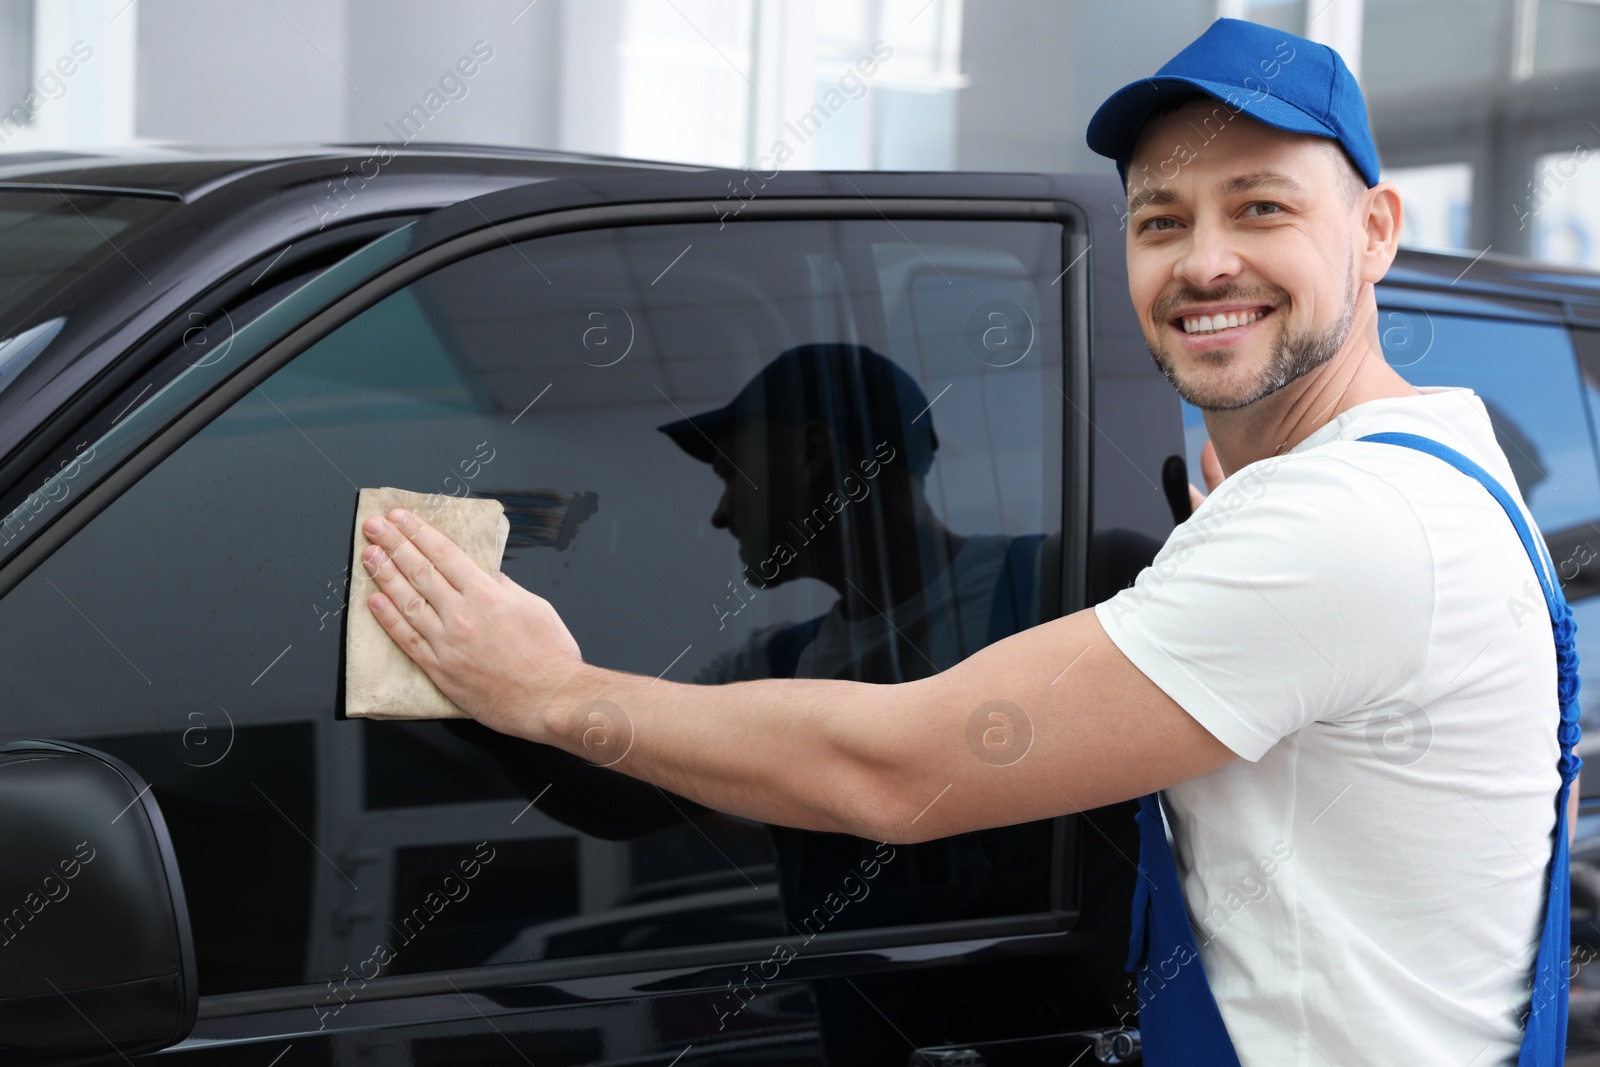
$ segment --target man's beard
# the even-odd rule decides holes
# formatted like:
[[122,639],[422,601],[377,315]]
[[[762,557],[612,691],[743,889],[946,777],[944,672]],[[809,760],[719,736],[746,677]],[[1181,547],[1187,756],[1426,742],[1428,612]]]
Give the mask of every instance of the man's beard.
[[[1147,346],[1160,370],[1183,400],[1204,411],[1226,411],[1244,408],[1272,394],[1328,362],[1342,349],[1353,323],[1355,288],[1353,261],[1347,269],[1344,308],[1338,320],[1324,331],[1308,330],[1289,336],[1281,326],[1264,368],[1239,392],[1204,392],[1177,376],[1162,333],[1159,346]],[[1169,305],[1224,302],[1241,303],[1254,298],[1272,306],[1275,313],[1284,316],[1289,293],[1276,287],[1257,294],[1225,288],[1210,291],[1187,289],[1179,293]],[[1232,362],[1236,357],[1234,348],[1222,348],[1196,354],[1194,358],[1205,364]]]

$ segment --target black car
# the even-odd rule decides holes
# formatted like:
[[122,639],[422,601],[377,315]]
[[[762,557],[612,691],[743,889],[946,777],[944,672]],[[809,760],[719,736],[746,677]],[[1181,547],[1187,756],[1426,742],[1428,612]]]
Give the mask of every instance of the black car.
[[[514,525],[502,569],[556,605],[591,663],[707,685],[773,675],[895,682],[937,673],[999,637],[1096,603],[1130,583],[1189,509],[1187,488],[1205,430],[1153,365],[1127,297],[1121,188],[1110,178],[1059,175],[747,172],[492,148],[324,146],[301,151],[14,156],[0,168],[0,849],[0,1063],[47,1064],[147,1056],[184,1064],[1136,1063],[1137,1017],[1125,964],[1137,840],[1132,804],[898,847],[730,818],[598,765],[457,721],[373,721],[339,717],[344,622],[357,488],[382,486],[502,500]],[[1600,664],[1599,276],[1510,260],[1403,251],[1378,293],[1385,355],[1416,385],[1467,385],[1483,397],[1574,608],[1584,662]],[[818,515],[787,479],[783,434],[756,425],[724,464],[684,431],[776,364],[828,350],[881,369],[905,391],[861,493]],[[1600,802],[1574,847],[1572,1049],[1600,1049]],[[973,751],[1003,767],[1014,722],[977,721]],[[741,480],[770,487],[765,512],[736,514],[725,502]],[[823,630],[847,580],[871,610]],[[805,551],[830,523],[851,551],[823,563]],[[774,581],[766,564],[812,559]],[[1600,708],[1600,681],[1584,684],[1585,709]],[[867,387],[840,372],[839,395]]]

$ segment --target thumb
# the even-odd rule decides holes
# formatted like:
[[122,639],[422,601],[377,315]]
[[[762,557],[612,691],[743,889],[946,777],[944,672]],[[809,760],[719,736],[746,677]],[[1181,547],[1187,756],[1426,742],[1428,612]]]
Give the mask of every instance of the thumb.
[[1201,471],[1209,493],[1215,490],[1219,484],[1224,480],[1225,476],[1214,448],[1212,441],[1208,438],[1202,450],[1200,459]]

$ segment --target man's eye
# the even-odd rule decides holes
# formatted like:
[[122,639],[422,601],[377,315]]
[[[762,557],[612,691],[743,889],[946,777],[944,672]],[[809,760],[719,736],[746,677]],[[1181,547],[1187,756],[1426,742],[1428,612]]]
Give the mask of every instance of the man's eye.
[[1177,225],[1176,220],[1165,216],[1150,219],[1141,224],[1141,229],[1148,230],[1163,230],[1171,227],[1157,224],[1169,223],[1173,226]]
[[1252,209],[1258,208],[1269,209],[1263,212],[1257,214],[1259,218],[1261,214],[1272,214],[1281,213],[1282,209],[1281,206],[1273,202],[1260,201],[1262,202],[1254,202],[1246,206],[1245,210],[1248,214]]

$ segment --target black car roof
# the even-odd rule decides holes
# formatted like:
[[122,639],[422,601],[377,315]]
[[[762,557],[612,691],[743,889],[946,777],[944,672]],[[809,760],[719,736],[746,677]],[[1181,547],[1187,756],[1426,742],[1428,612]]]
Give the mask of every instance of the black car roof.
[[41,420],[54,420],[63,405],[178,309],[254,262],[249,276],[267,286],[328,264],[388,230],[448,205],[519,186],[638,176],[686,177],[709,168],[670,163],[490,146],[434,144],[389,149],[375,144],[258,146],[222,148],[161,144],[88,151],[0,153],[0,192],[98,193],[170,202],[171,211],[113,245],[116,252],[22,312],[30,322],[62,318],[66,324],[44,354],[22,370],[0,393],[0,459],[30,463],[16,448],[36,436]]
[[1542,305],[1575,325],[1600,326],[1600,271],[1545,263],[1528,258],[1495,253],[1491,250],[1474,257],[1470,254],[1403,247],[1381,284],[1391,287],[1404,286],[1465,298],[1480,297],[1530,306]]
[[524,176],[529,179],[644,172],[693,172],[708,167],[586,154],[482,145],[445,143],[414,144],[388,150],[389,159],[379,156],[379,144],[345,144],[222,147],[178,144],[161,144],[86,152],[52,151],[0,154],[0,187],[47,187],[114,189],[129,193],[169,197],[190,202],[233,182],[285,172],[320,171],[332,176],[360,173],[362,164],[378,158],[385,169],[400,160],[406,170],[466,170]]
[[[127,195],[145,195],[191,202],[238,181],[258,186],[302,185],[313,175],[336,176],[361,173],[363,163],[370,165],[380,145],[360,142],[227,147],[172,142],[88,152],[52,151],[0,154],[0,189],[37,187],[116,190]],[[1458,292],[1567,303],[1577,321],[1600,323],[1600,272],[1548,264],[1491,251],[1475,259],[1454,251],[1403,248],[1384,282],[1433,289],[1446,274],[1447,284]],[[409,172],[464,173],[528,180],[647,173],[704,173],[717,167],[498,145],[428,142],[390,149],[393,158],[382,165]],[[1470,260],[1470,278],[1460,275]]]

